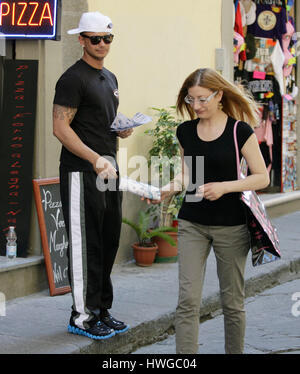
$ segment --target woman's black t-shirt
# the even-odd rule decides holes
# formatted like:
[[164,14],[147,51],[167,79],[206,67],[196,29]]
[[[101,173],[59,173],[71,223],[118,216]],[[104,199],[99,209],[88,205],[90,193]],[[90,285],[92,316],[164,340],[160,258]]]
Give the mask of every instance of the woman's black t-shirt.
[[[245,212],[240,197],[240,193],[229,193],[224,195],[215,201],[210,201],[204,198],[200,199],[195,197],[196,189],[199,185],[214,182],[232,181],[237,179],[236,157],[233,131],[236,120],[230,117],[228,117],[224,132],[216,139],[212,141],[204,141],[199,138],[197,131],[197,126],[199,119],[184,122],[178,126],[176,134],[179,141],[184,151],[185,161],[188,166],[190,183],[187,189],[183,203],[178,215],[178,218],[205,225],[220,226],[230,226],[244,224],[246,221]],[[244,122],[239,122],[237,129],[237,138],[240,151],[247,140],[254,132],[250,125]]]

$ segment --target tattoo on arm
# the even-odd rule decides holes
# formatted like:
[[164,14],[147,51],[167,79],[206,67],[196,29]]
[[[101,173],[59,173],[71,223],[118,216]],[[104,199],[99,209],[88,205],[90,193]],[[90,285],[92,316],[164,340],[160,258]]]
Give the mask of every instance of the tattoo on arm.
[[56,119],[63,120],[67,120],[69,124],[70,124],[75,116],[76,112],[77,112],[77,108],[73,108],[61,106],[56,104],[54,104],[53,107],[53,118]]

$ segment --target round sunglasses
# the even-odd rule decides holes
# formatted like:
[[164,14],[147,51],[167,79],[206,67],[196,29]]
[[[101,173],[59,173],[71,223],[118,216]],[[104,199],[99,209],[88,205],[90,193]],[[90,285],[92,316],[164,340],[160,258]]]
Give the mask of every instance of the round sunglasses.
[[114,35],[112,34],[110,34],[102,36],[97,36],[99,35],[93,36],[89,36],[84,34],[80,34],[82,37],[90,39],[91,44],[96,45],[98,44],[103,40],[105,44],[109,44],[113,41]]

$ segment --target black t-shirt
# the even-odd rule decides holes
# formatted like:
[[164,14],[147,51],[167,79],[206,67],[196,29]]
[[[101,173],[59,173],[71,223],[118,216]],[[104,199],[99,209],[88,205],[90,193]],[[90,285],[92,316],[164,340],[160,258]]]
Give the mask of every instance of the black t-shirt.
[[[77,108],[76,114],[71,124],[71,127],[82,141],[82,142],[100,155],[105,156],[116,157],[116,134],[109,129],[116,116],[119,102],[118,95],[118,84],[115,75],[105,68],[101,69],[94,68],[82,60],[79,60],[64,73],[57,82],[54,100],[54,104],[67,107]],[[72,171],[76,171],[93,170],[91,163],[78,157],[69,151],[63,145],[60,160],[62,165]]]
[[[184,150],[185,160],[189,168],[190,185],[187,189],[185,197],[181,208],[178,217],[179,218],[205,225],[220,226],[230,226],[243,224],[246,222],[245,213],[240,197],[240,193],[229,193],[224,195],[216,201],[210,201],[204,198],[200,201],[195,201],[196,186],[205,183],[237,180],[236,159],[233,131],[236,120],[229,116],[225,128],[221,136],[212,141],[204,141],[200,139],[197,133],[197,125],[200,119],[185,122],[179,125],[177,129],[177,137]],[[240,152],[247,139],[255,132],[246,122],[240,122],[237,127],[237,137]],[[197,167],[197,156],[204,156],[204,163],[199,162]],[[198,177],[202,172],[204,180]],[[204,165],[204,175],[203,172],[203,166]]]

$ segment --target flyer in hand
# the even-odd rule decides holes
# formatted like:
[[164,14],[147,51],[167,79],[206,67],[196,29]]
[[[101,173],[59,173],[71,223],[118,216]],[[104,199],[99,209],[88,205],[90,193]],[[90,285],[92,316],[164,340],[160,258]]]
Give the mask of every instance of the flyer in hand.
[[126,176],[122,176],[124,177],[120,177],[120,182],[119,189],[122,191],[127,191],[140,196],[151,199],[156,200],[160,200],[161,196],[159,188],[156,187],[151,185],[136,181]]
[[111,130],[114,131],[123,131],[148,123],[152,121],[152,118],[148,116],[138,112],[139,113],[136,113],[132,119],[127,118],[126,116],[121,113],[118,113],[114,121],[111,126]]

